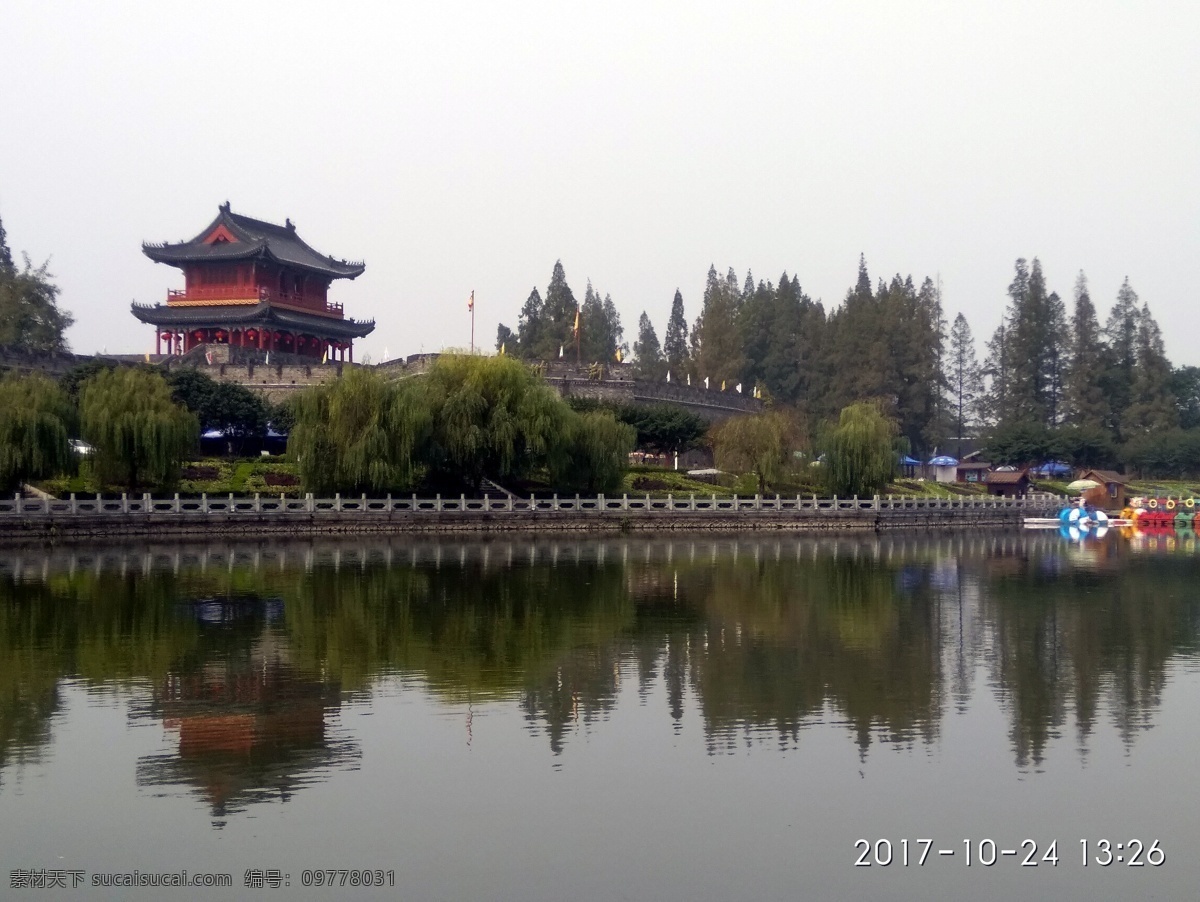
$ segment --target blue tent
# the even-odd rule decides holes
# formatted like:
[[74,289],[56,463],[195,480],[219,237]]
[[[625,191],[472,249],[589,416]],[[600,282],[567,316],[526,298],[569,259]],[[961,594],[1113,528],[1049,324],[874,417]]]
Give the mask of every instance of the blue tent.
[[1069,475],[1072,471],[1071,466],[1065,463],[1051,461],[1044,463],[1033,470],[1034,474],[1041,477],[1046,478]]
[[932,458],[928,463],[932,466],[938,467],[957,466],[959,461],[956,458],[944,455]]
[[906,467],[919,466],[921,465],[921,461],[906,455],[901,458],[901,464]]

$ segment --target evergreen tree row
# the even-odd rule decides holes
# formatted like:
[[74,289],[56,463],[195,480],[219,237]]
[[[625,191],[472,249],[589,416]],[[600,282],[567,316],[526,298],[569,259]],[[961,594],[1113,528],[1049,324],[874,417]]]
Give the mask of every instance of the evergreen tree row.
[[578,303],[567,281],[561,261],[555,264],[544,299],[535,286],[521,310],[516,333],[503,323],[498,326],[496,348],[510,355],[531,360],[551,360],[561,357],[584,362],[613,362],[628,352],[619,314],[610,295],[601,296],[588,281],[582,305]]
[[1127,277],[1120,287],[1103,328],[1082,271],[1075,281],[1073,310],[1070,314],[1057,293],[1049,290],[1039,260],[1017,259],[1006,312],[987,345],[983,366],[976,367],[966,325],[962,321],[963,341],[952,344],[950,374],[961,373],[956,404],[964,410],[963,421],[1001,438],[1024,429],[1069,430],[1092,441],[1122,446],[1138,436],[1170,429],[1181,424],[1181,401],[1186,405],[1190,367],[1174,371],[1165,354],[1161,331],[1147,304],[1140,302]]
[[[797,277],[784,272],[777,283],[755,280],[750,273],[741,282],[732,268],[723,276],[710,267],[700,313],[689,329],[681,293],[676,290],[662,343],[646,312],[639,319],[633,366],[639,378],[686,380],[732,391],[739,383],[746,395],[757,389],[760,396],[793,406],[814,420],[832,417],[858,399],[878,400],[913,447],[922,449],[936,441],[942,430],[943,382],[940,370],[944,329],[938,291],[928,278],[919,289],[899,276],[872,289],[864,260],[860,262],[858,281],[841,307],[829,314],[804,292]],[[500,324],[496,348],[533,360],[569,356],[573,347],[574,300],[558,262],[544,301],[535,288],[522,310],[517,333]],[[583,362],[612,360],[621,338],[619,320],[608,296],[589,318],[586,298],[582,309],[580,342]]]
[[[802,290],[798,277],[784,272],[776,283],[709,270],[699,313],[689,328],[681,292],[676,291],[662,342],[646,311],[639,319],[632,366],[640,379],[685,381],[733,390],[734,385],[795,409],[813,423],[829,420],[857,400],[871,400],[897,424],[900,438],[917,455],[940,449],[961,454],[964,439],[986,437],[1001,446],[1031,430],[1065,435],[1073,454],[1097,463],[1116,463],[1119,449],[1136,437],[1168,429],[1200,426],[1200,367],[1173,369],[1164,352],[1161,330],[1126,278],[1105,323],[1101,325],[1083,272],[1076,279],[1072,311],[1048,285],[1039,260],[1016,260],[1006,308],[980,359],[970,325],[962,313],[947,323],[938,284],[926,277],[920,284],[899,275],[873,283],[861,257],[856,281],[839,306],[829,311]],[[613,361],[624,335],[610,297],[601,300],[589,283],[583,306],[577,305],[558,262],[544,299],[535,288],[522,310],[516,334],[501,324],[496,346],[524,358],[547,360],[574,354],[576,311],[580,313],[580,354],[583,362]]]

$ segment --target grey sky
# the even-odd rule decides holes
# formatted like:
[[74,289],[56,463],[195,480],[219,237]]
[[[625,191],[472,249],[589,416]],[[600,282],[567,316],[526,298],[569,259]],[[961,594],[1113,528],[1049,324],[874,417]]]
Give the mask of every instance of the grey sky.
[[694,320],[709,264],[775,281],[785,268],[828,307],[841,301],[865,252],[872,277],[941,275],[947,313],[965,312],[981,347],[998,322],[1015,258],[1040,256],[1051,287],[1069,301],[1077,271],[1085,269],[1102,321],[1125,275],[1159,320],[1174,363],[1200,364],[1195,291],[1200,230],[1200,6],[1193,2],[932,2],[552,3],[62,2],[6,0],[0,14],[0,212],[12,246],[51,263],[77,324],[68,336],[76,351],[151,350],[154,332],[128,314],[129,301],[161,301],[182,276],[140,254],[140,242],[189,239],[230,199],[235,211],[281,223],[287,216],[318,250],[367,262],[366,275],[333,291],[353,317],[377,319],[377,331],[359,347],[375,359],[468,344],[468,292],[477,292],[477,341],[490,348],[498,319],[515,327],[519,308],[535,283],[543,292],[556,258],[580,300],[588,279],[616,302],[631,343],[640,311],[648,310],[661,336],[676,286]]

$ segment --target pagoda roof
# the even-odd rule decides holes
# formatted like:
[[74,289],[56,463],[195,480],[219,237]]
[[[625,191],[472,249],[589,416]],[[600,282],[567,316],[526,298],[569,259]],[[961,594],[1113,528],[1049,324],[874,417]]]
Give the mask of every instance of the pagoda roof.
[[355,278],[365,270],[365,264],[336,259],[318,252],[299,238],[289,218],[282,226],[233,213],[228,202],[220,206],[217,218],[191,240],[178,243],[142,243],[143,252],[154,261],[176,266],[206,262],[232,262],[259,258],[272,260],[283,266],[305,269],[332,278]]
[[189,328],[208,325],[241,326],[270,324],[274,328],[282,328],[292,331],[344,338],[363,338],[374,330],[375,322],[308,313],[272,305],[268,300],[252,305],[209,305],[189,307],[159,304],[154,305],[132,304],[132,313],[140,321],[160,327]]

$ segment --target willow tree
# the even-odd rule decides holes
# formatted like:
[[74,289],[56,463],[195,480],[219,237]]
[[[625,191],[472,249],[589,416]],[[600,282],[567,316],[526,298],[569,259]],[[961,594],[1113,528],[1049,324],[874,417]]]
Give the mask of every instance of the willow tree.
[[485,477],[501,480],[519,478],[546,464],[551,451],[566,438],[565,427],[571,411],[552,389],[520,361],[507,357],[486,357],[448,354],[438,357],[426,376],[416,382],[416,393],[430,417],[429,438],[422,455],[435,477],[461,483],[477,491]]
[[82,385],[80,411],[83,437],[95,447],[94,466],[101,481],[118,483],[133,491],[140,486],[168,486],[177,480],[181,461],[197,447],[199,428],[196,417],[174,401],[168,383],[157,373],[143,368],[124,367],[99,372]]
[[410,487],[418,472],[416,448],[427,432],[428,417],[422,405],[416,402],[412,392],[366,368],[352,368],[341,379],[310,387],[296,396],[290,406],[295,419],[288,441],[288,453],[297,460],[304,489],[315,493],[350,492],[377,492]]
[[567,422],[562,439],[551,452],[549,461],[551,480],[556,486],[589,494],[613,492],[620,488],[628,466],[628,455],[635,448],[637,433],[633,427],[616,419],[610,411],[590,411],[579,414],[572,413]]
[[883,414],[878,404],[870,402],[857,402],[842,409],[837,424],[829,429],[824,441],[825,469],[828,490],[834,495],[867,495],[882,491],[895,472],[896,456],[892,446],[897,430],[896,424]]
[[0,380],[0,490],[10,493],[26,480],[51,476],[69,470],[73,462],[69,439],[71,424],[74,419],[73,409],[66,395],[54,381],[40,374],[17,376],[11,374]]
[[792,426],[785,415],[777,411],[767,412],[730,418],[715,428],[711,434],[717,467],[733,472],[752,472],[757,479],[759,494],[765,493],[768,484],[777,481],[783,472],[790,449],[789,445]]

